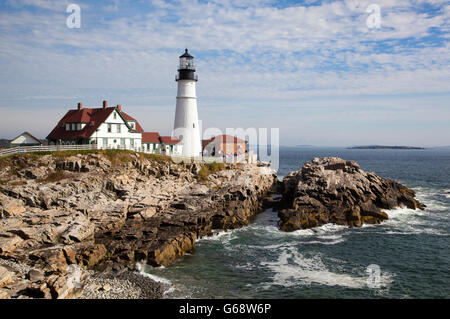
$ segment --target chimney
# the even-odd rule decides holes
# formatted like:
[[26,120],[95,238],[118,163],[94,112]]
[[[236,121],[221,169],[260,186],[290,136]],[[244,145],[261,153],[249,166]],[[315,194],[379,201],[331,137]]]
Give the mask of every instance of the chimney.
[[118,104],[117,107],[118,110],[121,111],[121,104]]
[[105,99],[103,102],[103,108],[106,108],[107,106],[107,102]]
[[79,110],[83,109],[82,108],[82,103],[80,103],[82,102],[78,103],[77,108]]

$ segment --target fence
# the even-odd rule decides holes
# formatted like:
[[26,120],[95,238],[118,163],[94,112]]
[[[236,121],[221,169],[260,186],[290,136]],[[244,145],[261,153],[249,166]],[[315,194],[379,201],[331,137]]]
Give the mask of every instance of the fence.
[[[0,156],[12,155],[20,153],[43,152],[68,151],[73,150],[99,150],[114,149],[131,150],[137,152],[145,152],[141,147],[136,147],[132,148],[128,147],[120,146],[116,148],[104,147],[93,144],[84,144],[82,145],[49,145],[16,147],[7,149],[0,151]],[[240,162],[257,163],[257,155],[250,152],[246,154],[234,157],[199,157],[193,158],[194,161],[199,162],[205,162],[209,163],[216,162],[238,163]],[[147,151],[144,153],[165,155],[172,156],[173,162],[188,162],[193,159],[171,154],[149,152]]]
[[[5,149],[0,152],[0,156],[11,155],[19,153],[40,152],[47,152],[45,151],[52,152],[58,151],[81,150],[91,150],[110,149],[114,149],[112,148],[98,146],[95,144],[85,144],[81,145],[48,145],[16,147]],[[117,149],[125,149],[132,150],[138,152],[142,151],[140,147],[130,148],[120,147]]]

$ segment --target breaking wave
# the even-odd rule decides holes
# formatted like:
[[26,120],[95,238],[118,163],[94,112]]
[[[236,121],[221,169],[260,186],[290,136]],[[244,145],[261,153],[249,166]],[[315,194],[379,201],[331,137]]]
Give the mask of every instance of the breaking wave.
[[[292,249],[286,249],[281,252],[276,261],[272,262],[261,262],[260,265],[269,269],[273,272],[272,282],[264,285],[264,288],[267,289],[274,285],[289,287],[315,284],[331,286],[340,286],[350,288],[367,288],[367,283],[368,277],[360,275],[353,275],[342,273],[334,272],[328,269],[323,262],[319,253],[309,258],[299,252]],[[380,279],[380,288],[386,288],[393,282],[391,273],[382,273]]]

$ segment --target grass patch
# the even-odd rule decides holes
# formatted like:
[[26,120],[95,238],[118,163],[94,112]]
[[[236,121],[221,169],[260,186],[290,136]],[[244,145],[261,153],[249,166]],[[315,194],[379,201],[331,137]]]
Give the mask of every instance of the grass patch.
[[54,172],[50,173],[47,177],[35,180],[39,183],[44,184],[57,182],[67,178],[71,176],[64,171],[62,170],[57,170]]
[[206,181],[209,175],[225,169],[225,164],[223,163],[218,163],[215,162],[207,164],[203,165],[197,175],[197,179],[199,182],[204,181]]
[[[38,164],[45,165],[44,161],[40,164],[40,157],[47,155],[51,155],[56,160],[65,160],[70,157],[80,155],[86,155],[95,154],[102,155],[110,161],[112,167],[119,167],[131,162],[137,158],[140,161],[148,160],[160,164],[173,162],[170,156],[155,154],[140,153],[130,150],[113,149],[103,150],[92,150],[79,150],[57,151],[52,152],[44,151],[28,153],[22,153],[6,156],[0,158],[0,169],[6,169],[9,167],[9,176],[17,176],[19,171],[30,166],[30,161],[34,161],[34,165]],[[43,179],[39,182],[44,183],[48,183],[57,181],[63,178],[60,172]]]
[[143,159],[145,159],[153,161],[160,163],[172,163],[172,161],[171,157],[166,155],[152,154],[142,153],[138,153],[140,158]]

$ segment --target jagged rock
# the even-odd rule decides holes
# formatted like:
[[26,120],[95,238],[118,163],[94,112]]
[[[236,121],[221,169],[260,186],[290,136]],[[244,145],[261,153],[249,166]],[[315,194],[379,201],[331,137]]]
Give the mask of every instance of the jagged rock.
[[9,299],[11,298],[8,292],[9,291],[5,289],[1,289],[0,287],[0,299]]
[[45,274],[43,271],[35,269],[33,269],[29,271],[27,276],[29,280],[33,282],[40,281],[44,280],[45,276]]
[[40,265],[42,269],[48,272],[60,272],[64,273],[67,268],[67,261],[63,249],[59,247],[53,248],[45,248],[31,252],[29,253],[28,258],[30,260],[36,265],[36,264]]
[[47,168],[43,167],[34,167],[30,168],[27,168],[20,172],[20,175],[30,179],[35,179],[42,178],[47,175]]
[[87,246],[83,248],[79,248],[78,251],[76,258],[77,259],[77,263],[82,265],[85,267],[90,268],[97,264],[100,261],[106,256],[107,252],[105,246],[102,244],[97,244],[93,245],[87,245]]
[[139,212],[139,215],[145,220],[146,220],[152,217],[156,214],[156,208],[154,207],[148,207],[143,210]]
[[85,241],[89,239],[93,239],[94,235],[95,227],[88,219],[85,215],[78,214],[72,222],[73,222],[63,234],[61,234],[61,238],[63,239],[64,243],[68,244]]
[[13,276],[13,274],[4,267],[2,266],[0,266],[0,288],[1,288],[11,283]]
[[74,270],[66,274],[58,276],[59,275],[51,275],[47,280],[46,284],[48,287],[53,299],[73,299],[77,298],[81,295],[83,286],[87,278],[87,274],[80,269],[75,268]]
[[[23,239],[18,236],[14,235],[15,236],[8,237],[0,237],[0,253],[3,254],[9,254],[19,247],[20,247],[23,242]],[[3,236],[7,235],[3,234]]]
[[358,227],[365,223],[379,223],[384,220],[388,219],[388,215],[381,209],[391,209],[404,205],[410,208],[423,208],[425,207],[414,198],[415,192],[392,180],[382,178],[373,173],[363,171],[356,162],[330,157],[316,158],[306,164],[298,171],[289,173],[283,180],[283,199],[284,209],[280,210],[278,214],[280,218],[279,225],[280,229],[287,231],[314,227],[329,223]]
[[0,218],[7,217],[21,217],[22,215],[26,210],[24,203],[20,200],[14,198],[10,198],[2,194],[0,194]]

